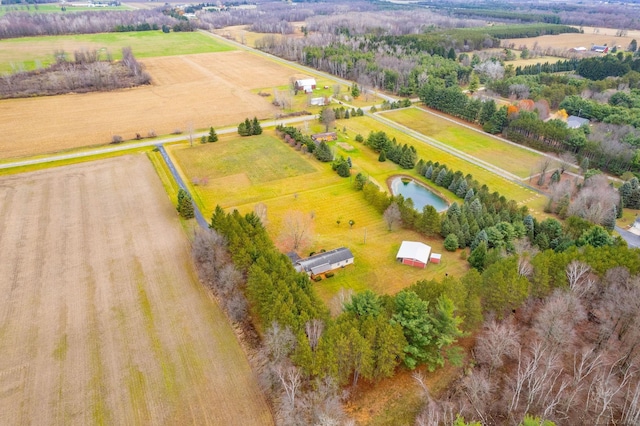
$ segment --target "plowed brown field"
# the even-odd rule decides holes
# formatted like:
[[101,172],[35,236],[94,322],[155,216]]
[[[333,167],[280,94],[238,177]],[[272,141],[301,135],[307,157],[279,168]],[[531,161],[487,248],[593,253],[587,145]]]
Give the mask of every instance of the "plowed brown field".
[[0,305],[0,425],[94,424],[139,425],[160,424],[259,425],[272,424],[270,413],[237,340],[220,309],[196,280],[187,243],[173,208],[148,159],[141,154],[0,178]]
[[109,143],[113,135],[119,135],[126,139],[133,139],[136,133],[146,136],[153,129],[158,135],[170,133],[177,129],[184,131],[191,125],[197,130],[211,126],[234,125],[248,117],[273,118],[278,110],[271,104],[269,99],[250,93],[252,89],[288,84],[290,78],[296,74],[295,70],[244,51],[233,51],[142,59],[153,80],[153,85],[114,92],[79,94],[36,98],[0,100],[0,158],[10,158],[57,151],[85,146]]

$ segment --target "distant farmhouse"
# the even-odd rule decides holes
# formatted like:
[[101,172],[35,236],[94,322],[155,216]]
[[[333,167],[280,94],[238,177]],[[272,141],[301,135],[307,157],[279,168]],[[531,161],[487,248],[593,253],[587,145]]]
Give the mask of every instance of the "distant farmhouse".
[[[399,250],[395,258],[402,263],[408,265],[421,268],[425,268],[430,259],[431,247],[421,242],[403,241]],[[438,255],[436,264],[440,262],[440,258]]]
[[333,141],[337,140],[337,136],[336,132],[328,132],[324,133],[320,133],[314,134],[311,137],[314,142],[319,143],[324,141],[325,142]]
[[294,264],[294,268],[299,272],[304,272],[311,276],[322,274],[354,263],[354,257],[351,251],[345,247],[341,247],[336,249],[311,256],[305,259],[301,259],[293,253],[287,254]]
[[302,79],[296,80],[294,84],[296,92],[297,91],[302,91],[305,93],[312,93],[316,88],[316,80],[312,78],[308,78],[310,79]]
[[318,97],[314,98],[311,98],[309,102],[311,106],[323,106],[328,104],[327,99],[324,97]]
[[585,52],[587,51],[586,47],[575,47],[568,50],[571,52]]
[[567,127],[572,129],[576,129],[579,128],[584,125],[587,125],[591,122],[587,119],[572,115],[567,118]]
[[590,50],[593,52],[600,53],[608,53],[609,49],[609,47],[607,46],[593,45]]

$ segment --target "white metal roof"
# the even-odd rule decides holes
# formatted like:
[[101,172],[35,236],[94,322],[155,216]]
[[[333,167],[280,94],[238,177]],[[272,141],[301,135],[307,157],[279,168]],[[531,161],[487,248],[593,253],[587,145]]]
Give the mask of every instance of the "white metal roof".
[[296,81],[299,87],[309,86],[316,85],[316,80],[312,78],[310,79],[300,79]]
[[416,260],[426,264],[428,263],[429,257],[431,251],[431,247],[423,243],[419,242],[407,241],[403,241],[397,254],[395,258],[407,258]]

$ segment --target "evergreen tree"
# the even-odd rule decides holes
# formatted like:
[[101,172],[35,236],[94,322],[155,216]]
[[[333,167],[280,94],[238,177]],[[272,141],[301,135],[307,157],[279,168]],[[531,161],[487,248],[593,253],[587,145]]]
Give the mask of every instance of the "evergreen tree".
[[469,204],[475,195],[473,188],[469,188],[465,196],[464,197],[464,202]]
[[251,127],[251,135],[259,135],[262,133],[262,129],[257,117],[254,117],[250,127]]
[[178,193],[178,202],[177,209],[181,217],[187,219],[192,219],[195,215],[192,199],[187,191],[181,188]]
[[242,136],[249,136],[250,134],[250,128],[251,127],[247,128],[246,120],[245,122],[241,122],[238,126],[238,134]]
[[336,169],[338,175],[342,177],[349,177],[351,174],[349,166],[347,162],[345,161],[341,161],[338,165]]
[[356,189],[357,190],[361,190],[363,189],[365,184],[367,183],[368,179],[363,173],[359,172],[356,176],[354,181],[354,185]]
[[403,149],[400,159],[399,163],[398,164],[404,169],[413,169],[415,165],[415,160],[411,150],[409,149]]
[[443,182],[445,181],[447,175],[447,171],[446,168],[442,168],[438,174],[436,178],[435,183],[439,186],[443,186]]
[[380,156],[379,154],[378,161],[381,162],[385,162],[386,160],[386,154],[384,150],[380,151]]
[[432,205],[427,205],[423,208],[423,212],[421,222],[421,230],[424,234],[428,236],[432,236],[436,235],[440,233],[441,224],[440,215]]
[[207,141],[212,143],[218,141],[218,136],[215,131],[213,127],[210,127],[209,135],[208,136]]
[[479,124],[483,125],[489,122],[493,117],[497,111],[495,100],[491,99],[484,102],[481,109],[479,117]]
[[457,236],[452,233],[446,236],[444,243],[444,247],[447,251],[451,251],[451,252],[455,251],[458,247],[458,245],[459,245]]
[[425,177],[428,179],[431,179],[433,174],[433,166],[431,165],[430,164],[425,173]]
[[357,84],[354,83],[351,88],[351,94],[353,98],[356,98],[360,96],[360,90]]
[[376,316],[382,313],[382,307],[379,296],[369,289],[353,295],[350,301],[344,304],[344,311],[355,314],[355,315],[360,317],[368,315]]
[[419,364],[424,363],[427,359],[427,348],[434,343],[434,327],[431,321],[428,308],[428,303],[420,299],[414,291],[403,290],[396,295],[395,300],[395,310],[391,322],[393,324],[398,324],[402,327],[404,335],[407,341],[407,345],[405,348],[405,365],[410,369],[415,369]]
[[461,198],[466,198],[468,187],[467,181],[465,179],[461,179],[459,183],[456,191],[456,195]]
[[314,150],[314,154],[316,158],[320,161],[325,162],[329,162],[333,160],[333,154],[331,151],[330,147],[323,141],[318,144],[318,145],[316,150]]

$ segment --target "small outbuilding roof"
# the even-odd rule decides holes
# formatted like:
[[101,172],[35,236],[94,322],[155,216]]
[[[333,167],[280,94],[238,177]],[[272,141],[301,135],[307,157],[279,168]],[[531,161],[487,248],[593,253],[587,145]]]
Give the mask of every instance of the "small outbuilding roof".
[[431,250],[431,247],[423,243],[419,242],[407,241],[403,241],[397,254],[395,258],[410,259],[419,261],[425,264],[428,263]]
[[586,124],[588,125],[590,121],[588,119],[579,117],[577,116],[572,115],[567,118],[567,127],[574,129],[581,127],[581,126]]
[[317,85],[316,84],[316,80],[313,78],[309,78],[307,79],[300,79],[296,80],[296,84],[300,87]]
[[351,259],[354,257],[351,251],[345,247],[341,247],[336,249],[322,253],[317,254],[308,258],[296,261],[296,269],[299,271],[303,270],[308,272],[309,271],[315,274],[326,272],[331,269],[331,265]]

